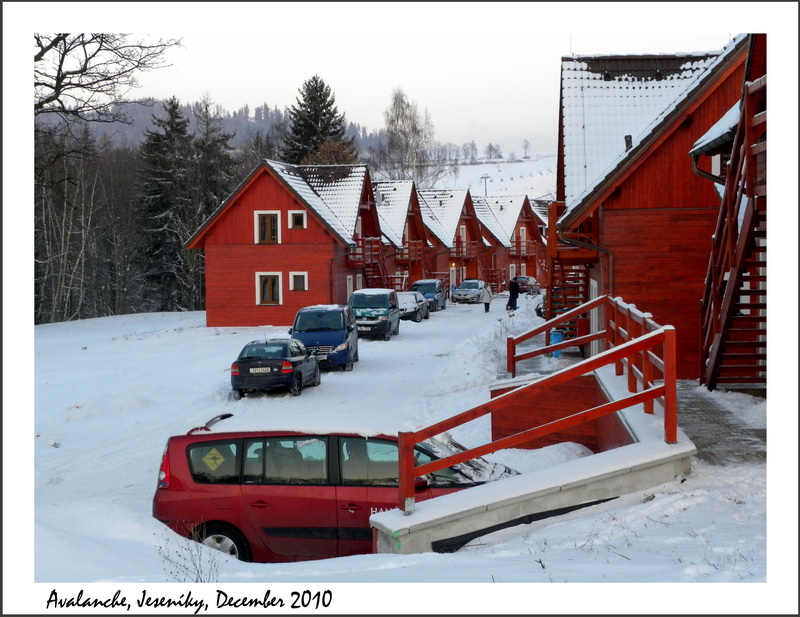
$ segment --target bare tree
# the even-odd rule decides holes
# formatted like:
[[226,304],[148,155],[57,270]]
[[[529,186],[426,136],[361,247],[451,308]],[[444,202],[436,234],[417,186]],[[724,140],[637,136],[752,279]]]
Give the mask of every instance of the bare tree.
[[118,106],[126,102],[145,102],[129,100],[127,96],[136,85],[136,73],[164,66],[163,54],[170,47],[179,45],[179,41],[169,40],[150,44],[139,41],[131,42],[126,34],[34,34],[34,226],[35,323],[42,323],[103,315],[113,306],[125,306],[106,297],[108,287],[103,277],[110,263],[121,263],[108,252],[115,241],[102,235],[110,231],[107,193],[99,182],[98,154],[107,146],[90,136],[89,123],[129,121]]
[[391,105],[384,113],[386,123],[387,145],[384,160],[386,173],[390,179],[413,179],[419,188],[427,188],[433,186],[437,180],[448,172],[448,166],[440,161],[437,152],[437,145],[433,138],[434,132],[433,125],[427,110],[421,115],[415,102],[409,101],[401,88],[393,91]]
[[53,114],[65,121],[78,120],[101,122],[126,121],[126,116],[116,107],[125,102],[131,102],[127,94],[138,85],[136,77],[138,73],[166,66],[163,56],[168,48],[180,45],[180,40],[169,39],[148,44],[142,41],[129,42],[127,34],[60,34],[34,34],[34,115]]

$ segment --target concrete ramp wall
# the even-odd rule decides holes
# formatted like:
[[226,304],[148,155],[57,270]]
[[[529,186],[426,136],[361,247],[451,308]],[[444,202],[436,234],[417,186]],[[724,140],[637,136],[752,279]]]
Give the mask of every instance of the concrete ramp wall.
[[[405,554],[434,551],[445,552],[455,550],[472,539],[500,529],[556,515],[673,481],[690,471],[690,457],[696,453],[696,447],[679,428],[677,444],[667,444],[664,440],[663,416],[657,411],[653,415],[645,414],[640,404],[617,413],[634,438],[635,443],[560,464],[549,468],[504,479],[418,503],[414,512],[407,515],[398,509],[375,514],[369,519],[373,529],[376,552]],[[596,370],[596,376],[611,399],[623,393],[611,368]]]

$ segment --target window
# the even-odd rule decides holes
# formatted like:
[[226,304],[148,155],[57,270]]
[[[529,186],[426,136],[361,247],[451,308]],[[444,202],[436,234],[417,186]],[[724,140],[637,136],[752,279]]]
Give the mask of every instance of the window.
[[307,276],[308,276],[306,272],[289,272],[290,290],[293,291],[307,291]]
[[260,244],[279,244],[281,240],[280,235],[280,213],[267,211],[254,211],[255,223],[255,243]]
[[302,229],[306,228],[306,211],[289,211],[288,215],[289,219],[289,229]]
[[211,483],[230,484],[239,482],[238,459],[239,444],[236,440],[210,443],[206,442],[190,446],[188,450],[189,463],[192,477],[196,483]]
[[348,437],[341,439],[341,471],[343,484],[375,485],[382,486],[398,486],[398,448],[397,443],[367,439],[362,437]]
[[243,482],[259,484],[327,484],[327,438],[321,437],[284,438],[246,439],[244,446],[244,459]]
[[281,303],[280,297],[281,279],[280,273],[256,273],[256,303],[260,305],[277,305]]

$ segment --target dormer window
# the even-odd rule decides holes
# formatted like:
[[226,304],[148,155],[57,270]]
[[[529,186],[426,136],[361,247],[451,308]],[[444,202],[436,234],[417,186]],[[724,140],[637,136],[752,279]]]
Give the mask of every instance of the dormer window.
[[256,244],[279,244],[281,240],[280,235],[280,213],[276,211],[254,211],[255,241]]

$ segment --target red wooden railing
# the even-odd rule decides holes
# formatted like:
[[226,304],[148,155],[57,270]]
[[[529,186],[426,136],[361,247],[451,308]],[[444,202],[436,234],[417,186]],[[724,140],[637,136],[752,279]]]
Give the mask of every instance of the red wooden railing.
[[[650,320],[648,315],[621,301],[602,296],[571,312],[577,315],[606,306],[606,326],[603,331],[583,337],[584,342],[604,338],[609,348],[596,355],[529,384],[517,388],[486,403],[418,431],[399,433],[399,506],[407,515],[414,511],[414,481],[417,477],[503,449],[510,448],[616,412],[641,403],[645,413],[654,413],[653,404],[658,401],[663,409],[665,442],[672,444],[677,443],[676,354],[675,329],[671,326],[659,326]],[[538,394],[546,388],[565,383],[612,363],[618,376],[627,373],[627,387],[631,395],[537,426],[442,459],[415,467],[413,455],[415,444],[488,414],[523,401],[534,404]],[[538,352],[546,353],[574,345],[578,339],[546,346]],[[565,318],[566,314],[544,325],[553,326],[555,322]]]

